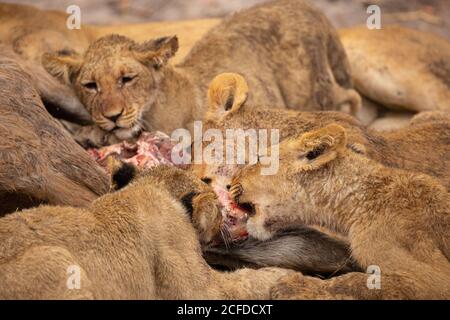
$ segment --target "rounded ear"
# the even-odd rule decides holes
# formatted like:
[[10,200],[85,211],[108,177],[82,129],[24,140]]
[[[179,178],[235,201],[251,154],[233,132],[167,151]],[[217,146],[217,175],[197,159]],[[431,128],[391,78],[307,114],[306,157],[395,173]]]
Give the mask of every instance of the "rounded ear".
[[168,60],[174,56],[179,48],[179,44],[177,36],[164,37],[147,41],[137,46],[135,50],[135,54],[138,60],[142,63],[148,66],[151,66],[155,68],[159,68],[166,64]]
[[314,170],[335,159],[340,151],[346,148],[347,142],[347,137],[345,129],[343,127],[336,124],[331,124],[323,128],[303,134],[299,139],[293,142],[290,142],[288,148],[292,150],[292,147],[299,162],[296,164],[300,165],[303,170]]
[[215,77],[210,84],[208,92],[208,98],[209,108],[206,117],[208,119],[218,119],[229,113],[238,111],[245,103],[248,97],[248,93],[249,89],[246,80],[241,75],[234,73],[222,73]]
[[43,54],[41,60],[43,66],[47,71],[50,74],[62,82],[66,84],[70,84],[75,75],[79,72],[82,62],[82,58],[76,53],[72,51],[63,50],[58,52],[52,53],[48,52]]

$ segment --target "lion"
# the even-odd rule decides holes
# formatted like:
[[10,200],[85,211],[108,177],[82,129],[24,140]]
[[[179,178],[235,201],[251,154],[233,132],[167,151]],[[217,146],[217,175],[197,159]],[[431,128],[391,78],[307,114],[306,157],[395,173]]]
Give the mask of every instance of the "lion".
[[423,111],[450,111],[450,42],[438,35],[395,25],[387,25],[379,30],[370,30],[365,26],[360,26],[339,30],[339,35],[349,59],[356,90],[363,95],[386,106],[397,110],[418,112]]
[[43,206],[12,214],[0,219],[0,298],[5,299],[268,299],[270,291],[280,277],[293,271],[274,268],[256,270],[242,269],[236,272],[224,273],[211,269],[201,256],[200,241],[207,243],[212,240],[213,234],[199,231],[199,226],[205,226],[209,230],[215,230],[221,219],[216,196],[208,186],[185,171],[171,167],[160,166],[147,172],[127,186],[120,190],[100,197],[87,208],[79,208],[55,206]]
[[[450,158],[449,133],[450,120],[438,112],[420,113],[414,117],[418,120],[401,130],[383,133],[368,129],[352,117],[339,112],[303,112],[287,110],[277,110],[251,105],[246,102],[246,97],[252,93],[244,78],[238,74],[226,73],[217,76],[211,83],[208,94],[210,106],[203,123],[204,134],[208,129],[219,129],[225,137],[227,129],[257,130],[262,129],[279,129],[280,142],[311,130],[318,129],[329,124],[336,123],[346,128],[348,145],[352,149],[389,167],[421,172],[438,178],[446,187],[450,189],[450,180],[448,168],[450,164],[446,159]],[[309,247],[318,249],[323,238],[334,240],[327,242],[325,246],[336,252],[343,252],[334,246],[333,241],[348,246],[347,239],[335,233],[317,226],[312,226],[312,231],[289,232],[285,234],[281,231],[272,238],[264,242],[252,241],[231,249],[225,248],[216,248],[208,251],[213,262],[233,267],[241,265],[250,266],[259,266],[264,265],[293,267],[304,273],[308,273],[312,270],[308,266],[315,254],[302,254],[306,252],[314,252]],[[199,164],[192,164],[191,169],[196,175],[206,181],[214,187],[229,188],[232,176],[240,166],[220,163],[215,164],[203,162]],[[353,271],[358,270],[357,263],[353,263],[347,270]],[[207,148],[211,142],[203,140],[203,151]],[[341,261],[347,259],[348,254],[336,257]],[[268,144],[278,144],[269,138]],[[329,263],[329,273],[334,263]],[[193,154],[195,154],[195,144],[193,144]],[[325,251],[319,255],[326,257]],[[311,230],[311,226],[298,228],[306,228]],[[315,273],[319,270],[316,264]]]
[[[48,10],[41,10],[32,6],[15,4],[0,3],[0,43],[20,58],[25,69],[33,78],[46,107],[51,111],[56,110],[65,111],[69,116],[58,113],[53,115],[84,125],[91,123],[91,117],[70,87],[61,83],[51,76],[42,68],[41,59],[45,52],[63,52],[82,53],[87,49],[90,43],[108,34],[115,33],[127,36],[137,41],[143,41],[151,37],[158,37],[165,36],[166,32],[178,34],[181,40],[179,50],[173,62],[181,61],[192,47],[207,31],[220,22],[220,19],[202,19],[185,21],[159,22],[126,25],[98,26],[81,24],[80,29],[71,29],[67,27],[68,14],[62,11]],[[70,130],[76,137],[82,135],[91,127],[87,126],[81,133],[74,129]],[[92,128],[93,136],[98,128]]]
[[174,65],[181,63],[195,44],[206,35],[208,31],[220,23],[222,19],[216,18],[199,19],[172,21],[163,21],[144,23],[125,25],[97,26],[89,25],[94,40],[112,34],[117,34],[125,36],[137,42],[144,42],[152,38],[160,38],[170,34],[176,34],[179,40],[179,47],[175,56],[171,58],[170,64]]
[[407,126],[416,112],[435,111],[448,112],[450,108],[449,100],[450,96],[450,44],[448,40],[435,34],[418,30],[395,25],[384,25],[381,30],[370,30],[365,26],[356,26],[338,30],[339,35],[349,59],[355,88],[362,97],[362,108],[356,115],[360,121],[371,128],[379,131],[393,130]]
[[417,114],[411,119],[410,124],[413,125],[425,123],[436,122],[450,122],[450,114],[446,112],[442,111],[424,111],[426,112],[421,112]]
[[[249,103],[246,98],[252,96],[252,89],[241,74],[225,73],[216,77],[211,83],[208,94],[210,106],[203,122],[203,131],[210,129],[219,129],[225,137],[227,129],[268,129],[278,129],[280,141],[332,123],[336,123],[344,127],[347,131],[349,146],[368,157],[389,167],[398,168],[427,174],[437,178],[445,187],[450,188],[450,162],[446,160],[450,158],[450,123],[449,118],[442,117],[440,122],[435,120],[440,116],[435,114],[434,121],[419,121],[398,130],[383,132],[368,129],[353,117],[344,113],[331,111],[304,112],[295,110],[285,110],[271,108],[265,104],[257,105]],[[197,176],[210,180],[214,183],[219,183],[223,186],[227,185],[234,170],[233,166],[214,165],[203,163],[193,165],[192,168]],[[206,147],[210,142],[203,142]]]
[[159,130],[167,133],[179,128],[187,128],[194,120],[202,118],[207,109],[207,101],[203,94],[214,76],[227,70],[242,73],[248,80],[254,91],[249,102],[259,104],[265,103],[272,106],[310,110],[336,109],[354,112],[360,107],[360,97],[352,88],[349,64],[336,32],[322,13],[304,0],[281,0],[253,7],[232,15],[210,30],[192,49],[183,61],[174,67],[167,63],[178,51],[178,38],[174,36],[159,38],[140,43],[120,35],[109,35],[94,41],[82,55],[70,52],[44,54],[42,62],[47,71],[65,83],[71,85],[97,125],[108,133],[116,135],[120,140],[132,139],[142,130]]
[[367,274],[351,273],[324,281],[299,275],[283,277],[282,284],[277,284],[272,293],[275,298],[303,299],[308,298],[405,299],[450,299],[450,195],[447,190],[438,180],[423,174],[387,167],[355,151],[348,146],[347,133],[343,127],[336,124],[331,124],[322,128],[304,133],[298,137],[285,140],[280,144],[280,164],[278,173],[273,175],[261,175],[262,162],[247,166],[238,171],[233,178],[230,193],[237,202],[251,204],[252,210],[247,225],[249,234],[260,240],[270,239],[275,231],[296,224],[319,224],[342,234],[349,239],[352,257],[365,269],[373,265],[381,270],[381,290],[371,289],[367,286]]
[[[34,88],[37,73],[30,75],[23,62],[10,51],[0,46],[0,137],[0,216],[21,209],[38,205],[42,203],[57,205],[86,206],[99,196],[109,191],[109,180],[105,171],[81,148],[58,122],[48,113],[39,97],[40,88]],[[42,83],[47,79],[43,77],[38,80]],[[53,79],[47,73],[47,78]]]
[[[203,258],[214,268],[220,270],[235,270],[243,268],[259,269],[265,267],[280,267],[318,276],[331,276],[360,270],[359,266],[350,258],[348,244],[345,239],[341,239],[324,234],[314,229],[304,226],[282,230],[270,242],[263,242],[250,238],[237,244],[233,242],[228,225],[224,223],[220,225],[208,222],[215,220],[210,218],[202,225],[194,224],[199,234],[209,235],[209,239],[215,238],[213,243],[202,243]],[[170,169],[159,169],[160,173],[157,178],[160,185],[167,186],[173,195],[181,199],[186,208],[192,210],[192,198],[207,186],[207,190],[214,190],[208,181],[204,179],[194,179],[195,175],[186,171],[179,171],[176,175]],[[119,190],[147,174],[146,169],[139,168],[113,157],[109,157],[107,163],[108,171],[113,173],[111,179],[112,189]],[[192,191],[187,194],[184,192],[188,188]]]
[[[357,91],[371,99],[363,97],[362,108],[356,114],[363,123],[377,130],[390,130],[407,125],[414,112],[425,110],[446,110],[448,90],[444,88],[449,79],[445,66],[449,44],[446,40],[435,35],[404,27],[387,25],[381,30],[368,30],[364,27],[354,27],[338,30],[352,68],[352,76]],[[139,42],[152,38],[158,38],[168,34],[177,34],[181,40],[177,54],[168,61],[176,64],[182,61],[194,45],[198,41],[211,29],[220,23],[222,19],[202,19],[183,21],[169,21],[138,24],[104,26],[82,25],[80,29],[69,30],[66,26],[68,15],[62,11],[42,10],[29,6],[12,4],[0,4],[0,42],[10,45],[27,60],[40,65],[42,54],[49,51],[73,51],[79,54],[85,51],[92,42],[109,34],[120,34]],[[410,79],[425,79],[420,83],[427,83],[430,88],[417,90]],[[50,88],[48,91],[60,99],[64,95]],[[385,113],[386,107],[397,109],[395,114]],[[61,103],[57,107],[63,110],[72,106]],[[78,113],[85,111],[82,105],[77,103]],[[92,127],[93,131],[104,134],[100,129]],[[81,135],[77,130],[73,130],[74,136]],[[404,77],[406,71],[415,75]],[[69,95],[73,98],[74,94],[65,92],[65,96]],[[74,120],[87,122],[85,116],[80,120]],[[400,53],[392,56],[392,52]],[[87,133],[85,128],[81,134]],[[99,139],[108,141],[115,139]]]
[[220,23],[220,19],[216,18],[173,21],[165,21],[135,24],[108,25],[104,26],[81,24],[79,29],[70,29],[66,26],[70,14],[57,10],[43,10],[27,5],[4,3],[0,3],[0,42],[9,45],[25,59],[40,64],[42,54],[49,51],[72,50],[79,53],[84,52],[93,41],[109,34],[118,34],[126,36],[136,41],[144,41],[151,37],[157,38],[169,34],[177,34],[181,40],[179,50],[172,62],[176,63],[185,57],[194,44],[204,36],[208,30]]
[[82,52],[95,39],[94,35],[89,26],[84,26],[80,29],[69,29],[67,26],[68,14],[62,11],[45,10],[41,10],[32,6],[24,5],[0,3],[0,42],[5,45],[11,46],[17,54],[20,54],[22,58],[28,61],[40,64],[41,57],[43,53],[49,51],[72,50],[78,52]]

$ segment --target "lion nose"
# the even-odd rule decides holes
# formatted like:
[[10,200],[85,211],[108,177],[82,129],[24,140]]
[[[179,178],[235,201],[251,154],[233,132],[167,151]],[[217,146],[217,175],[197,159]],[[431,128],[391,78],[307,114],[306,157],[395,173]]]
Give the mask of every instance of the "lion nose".
[[106,118],[114,123],[117,121],[122,114],[123,112],[123,110],[121,111],[120,112],[113,115],[105,115]]

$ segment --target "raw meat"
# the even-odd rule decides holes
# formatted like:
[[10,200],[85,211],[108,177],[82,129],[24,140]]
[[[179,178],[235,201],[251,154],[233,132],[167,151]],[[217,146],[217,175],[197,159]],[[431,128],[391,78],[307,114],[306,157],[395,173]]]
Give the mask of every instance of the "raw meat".
[[224,223],[229,233],[230,239],[233,242],[241,241],[247,239],[248,233],[246,227],[246,222],[248,218],[248,214],[235,203],[232,200],[228,191],[218,186],[214,186],[214,190],[217,195],[219,200],[222,205],[222,214],[224,221]]
[[[171,151],[175,144],[171,141],[169,136],[159,131],[153,133],[143,132],[135,143],[123,141],[123,142],[98,149],[92,148],[87,150],[91,156],[101,165],[107,170],[109,169],[107,163],[108,157],[112,156],[124,162],[130,163],[140,168],[150,168],[159,165],[175,165],[171,159]],[[223,241],[227,242],[229,241],[234,242],[246,239],[248,235],[246,228],[246,222],[248,217],[247,213],[236,205],[232,200],[227,190],[219,186],[214,186],[214,189],[222,206],[222,213],[224,226],[227,231],[224,235],[225,239],[222,239],[215,244],[219,244]],[[177,167],[186,168],[186,165],[177,165]]]
[[174,145],[169,136],[161,132],[157,131],[153,133],[145,132],[141,134],[138,140],[134,143],[124,141],[120,143],[96,149],[92,148],[87,150],[97,162],[104,167],[107,168],[107,163],[106,159],[110,156],[115,156],[119,159],[124,162],[130,163],[140,168],[150,168],[157,165],[174,165],[171,160],[171,151]]

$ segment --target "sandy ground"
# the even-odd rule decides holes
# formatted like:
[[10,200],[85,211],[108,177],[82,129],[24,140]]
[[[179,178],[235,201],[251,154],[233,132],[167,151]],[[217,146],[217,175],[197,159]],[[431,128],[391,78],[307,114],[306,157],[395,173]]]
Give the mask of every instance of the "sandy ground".
[[[234,11],[242,9],[268,0],[18,0],[14,1],[8,0],[0,0],[1,1],[36,5],[41,8],[61,10],[65,11],[68,6],[74,4],[78,5],[81,9],[83,23],[98,24],[111,24],[132,23],[165,20],[174,20],[213,17],[222,17]],[[323,10],[336,27],[342,27],[365,23],[368,15],[366,11],[368,4],[376,4],[380,6],[382,14],[382,24],[397,23],[424,30],[433,31],[450,39],[450,0],[373,0],[369,1],[361,0],[310,0]]]

